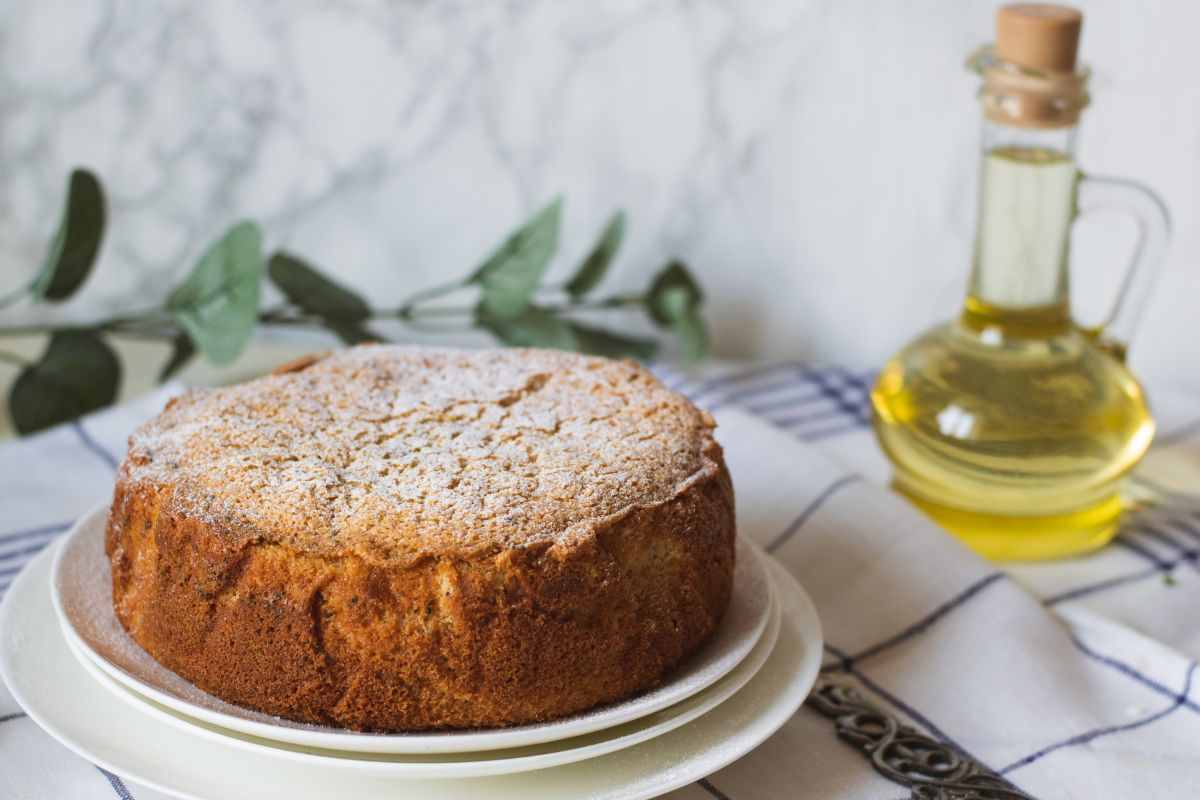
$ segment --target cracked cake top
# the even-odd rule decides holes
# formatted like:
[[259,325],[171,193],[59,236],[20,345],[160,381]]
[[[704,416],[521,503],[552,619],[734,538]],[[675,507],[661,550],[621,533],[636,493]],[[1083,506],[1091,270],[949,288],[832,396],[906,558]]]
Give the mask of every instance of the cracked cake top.
[[171,493],[170,505],[206,520],[224,535],[280,544],[306,552],[332,555],[353,552],[372,562],[414,562],[424,557],[485,552],[537,543],[567,544],[594,531],[596,526],[637,507],[666,502],[695,480],[719,470],[712,418],[636,364],[554,351],[519,349],[470,351],[367,344],[334,354],[303,359],[258,380],[228,388],[188,391],[133,434],[121,478]]

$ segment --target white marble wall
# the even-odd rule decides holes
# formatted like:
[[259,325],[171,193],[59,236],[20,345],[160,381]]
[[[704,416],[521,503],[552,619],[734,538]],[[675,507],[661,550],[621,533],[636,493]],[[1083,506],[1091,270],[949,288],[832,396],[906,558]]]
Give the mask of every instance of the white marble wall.
[[[171,288],[206,241],[243,214],[265,221],[270,244],[295,248],[382,300],[468,270],[515,221],[559,191],[568,196],[564,252],[578,255],[613,208],[626,206],[633,224],[613,284],[634,287],[669,254],[685,257],[708,287],[718,347],[722,354],[821,357],[872,366],[921,326],[953,313],[963,287],[973,222],[977,117],[974,78],[961,69],[965,52],[990,36],[993,2],[851,0],[412,2],[187,2],[11,1],[0,8],[0,287],[14,286],[35,267],[54,223],[64,177],[72,164],[86,163],[104,175],[113,199],[112,226],[98,276],[64,313],[86,316],[126,304],[140,306]],[[1094,98],[1081,141],[1082,160],[1094,170],[1140,177],[1162,190],[1178,225],[1171,262],[1133,354],[1141,370],[1178,373],[1200,386],[1200,336],[1195,335],[1200,245],[1195,228],[1200,173],[1200,3],[1098,0],[1085,5],[1084,57],[1095,66]],[[1095,223],[1081,233],[1075,280],[1094,304],[1115,272],[1111,225]]]

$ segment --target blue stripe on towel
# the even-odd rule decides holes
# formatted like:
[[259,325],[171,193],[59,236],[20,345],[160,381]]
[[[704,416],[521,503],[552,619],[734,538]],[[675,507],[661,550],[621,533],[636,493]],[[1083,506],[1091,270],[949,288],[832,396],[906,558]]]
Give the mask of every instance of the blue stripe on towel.
[[925,617],[885,640],[858,653],[849,657],[849,663],[856,664],[908,640],[926,631],[941,619],[966,604],[988,587],[1004,579],[1006,575],[1001,572],[993,572],[974,582],[936,608]]
[[834,481],[815,498],[800,513],[787,528],[766,545],[767,552],[774,552],[794,535],[826,501],[844,487],[862,480],[861,476],[854,474],[848,474]]
[[43,535],[56,534],[66,531],[73,523],[73,521],[68,521],[19,530],[3,534],[0,534],[0,543],[5,543],[34,537]]
[[1098,738],[1143,727],[1171,714],[1188,702],[1193,676],[1197,665],[1193,661],[1188,668],[1182,690],[1166,708],[1141,719],[1128,723],[1101,727],[1094,729],[1040,749],[999,770],[1002,775],[1033,763],[1058,750],[1068,747],[1087,744]]
[[82,422],[75,420],[70,423],[70,427],[72,428],[86,448],[95,454],[111,468],[115,470],[118,466],[118,460],[111,454],[90,435],[83,426]]

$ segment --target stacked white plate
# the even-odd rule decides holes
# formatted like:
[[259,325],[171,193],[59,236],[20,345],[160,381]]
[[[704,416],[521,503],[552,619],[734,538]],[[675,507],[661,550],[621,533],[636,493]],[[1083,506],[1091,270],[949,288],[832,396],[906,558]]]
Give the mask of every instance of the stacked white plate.
[[554,722],[499,730],[402,734],[369,734],[294,722],[234,706],[208,694],[158,664],[127,635],[112,611],[109,564],[104,552],[104,508],[85,517],[60,543],[38,557],[11,587],[0,610],[0,673],[29,716],[68,747],[110,771],[172,795],[191,798],[243,797],[303,799],[342,796],[367,799],[399,796],[455,798],[650,798],[706,775],[744,754],[780,727],[802,703],[816,678],[821,656],[821,631],[810,600],[790,575],[756,546],[740,542],[731,608],[713,638],[657,688],[634,699]]

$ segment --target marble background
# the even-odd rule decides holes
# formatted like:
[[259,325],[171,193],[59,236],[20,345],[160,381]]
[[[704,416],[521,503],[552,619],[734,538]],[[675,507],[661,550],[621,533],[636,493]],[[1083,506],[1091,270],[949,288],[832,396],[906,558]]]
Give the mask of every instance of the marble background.
[[[973,225],[978,113],[964,55],[990,37],[994,2],[823,0],[563,2],[315,2],[15,2],[0,7],[0,291],[26,280],[42,256],[70,166],[84,163],[101,173],[111,193],[113,222],[98,272],[81,296],[57,312],[79,318],[152,302],[175,284],[206,244],[238,217],[252,216],[265,223],[269,246],[291,247],[384,303],[410,290],[466,273],[518,220],[560,191],[568,197],[561,268],[583,251],[613,208],[628,208],[632,227],[610,285],[636,288],[671,254],[686,258],[705,284],[720,354],[835,359],[865,367],[876,365],[919,328],[954,313],[964,285]],[[1200,246],[1195,227],[1200,179],[1200,4],[1189,2],[1087,2],[1083,57],[1095,67],[1094,97],[1081,139],[1081,161],[1095,171],[1136,177],[1158,188],[1173,211],[1177,230],[1169,263],[1133,352],[1138,369],[1200,385],[1200,337],[1195,334]],[[1114,281],[1132,226],[1109,217],[1080,225],[1074,268],[1082,307],[1097,309]]]

